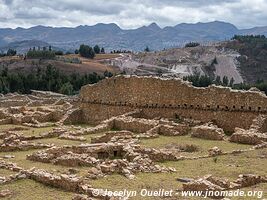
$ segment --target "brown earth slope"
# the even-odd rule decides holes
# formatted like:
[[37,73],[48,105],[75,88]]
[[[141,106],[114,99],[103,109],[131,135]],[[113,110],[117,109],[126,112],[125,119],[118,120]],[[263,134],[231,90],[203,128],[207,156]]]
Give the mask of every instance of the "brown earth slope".
[[[98,73],[103,73],[107,71],[114,73],[120,72],[118,68],[103,63],[102,60],[107,59],[115,58],[120,55],[114,54],[110,54],[96,55],[95,59],[91,59],[83,58],[78,55],[71,54],[71,55],[58,56],[55,60],[33,59],[25,59],[25,60],[21,57],[13,56],[15,57],[8,57],[0,58],[0,68],[4,68],[6,67],[12,72],[21,72],[28,73],[35,70],[39,67],[43,68],[50,64],[54,66],[63,72],[67,74],[76,73],[82,74],[95,72]],[[80,62],[75,63],[71,63],[73,59],[75,59]]]

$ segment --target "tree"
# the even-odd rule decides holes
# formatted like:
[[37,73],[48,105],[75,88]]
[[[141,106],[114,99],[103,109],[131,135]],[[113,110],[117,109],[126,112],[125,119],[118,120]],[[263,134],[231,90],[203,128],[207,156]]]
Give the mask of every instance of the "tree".
[[93,48],[95,53],[98,54],[99,54],[101,50],[99,46],[97,45],[95,45],[94,48]]
[[35,50],[35,48],[32,49],[34,50],[29,50],[27,53],[27,58],[34,59],[38,58],[39,59],[54,59],[55,57],[55,53],[54,51],[44,50]]
[[148,46],[145,46],[147,47],[143,50],[146,52],[150,52],[150,50]]
[[218,63],[216,56],[215,57],[212,61],[211,65],[219,64]]
[[60,89],[60,91],[59,89],[60,93],[67,95],[72,95],[73,93],[73,85],[71,83],[67,82],[68,83],[63,84]]
[[105,70],[104,75],[106,77],[112,77],[114,75],[112,73],[107,71],[108,70]]
[[75,54],[79,54],[79,50],[77,48],[74,52]]
[[200,76],[199,81],[199,86],[202,87],[207,87],[212,84],[212,79],[206,75],[202,76]]
[[100,53],[105,54],[105,50],[102,46],[101,51],[102,52]]
[[230,80],[229,86],[232,87],[234,83],[234,79],[233,76]]
[[195,42],[190,42],[186,44],[185,47],[196,47],[200,45],[199,43]]
[[17,52],[15,51],[17,50],[9,49],[8,48],[7,55],[8,56],[15,56]]
[[6,67],[2,70],[1,75],[3,77],[7,77],[8,75],[8,68]]
[[55,67],[50,64],[45,69],[43,68],[37,67],[36,70],[32,70],[30,73],[26,73],[16,72],[9,73],[7,68],[3,68],[0,72],[0,93],[16,92],[29,94],[32,90],[42,90],[47,91],[60,92],[64,94],[71,95],[77,93],[83,85],[89,84],[96,83],[106,77],[111,77],[113,74],[107,71],[102,75],[95,73],[81,75],[77,73],[74,73],[70,75],[62,73]]
[[81,46],[80,44],[79,52],[82,57],[84,57],[93,59],[95,57],[95,53],[94,51],[90,46],[82,44]]
[[59,51],[55,51],[55,55],[63,55],[64,54],[63,51],[57,50]]
[[215,81],[214,79],[214,84],[217,85],[222,85],[221,78],[220,76],[216,76]]
[[228,86],[229,82],[229,80],[227,76],[225,76],[224,75],[223,80],[222,82],[223,86]]

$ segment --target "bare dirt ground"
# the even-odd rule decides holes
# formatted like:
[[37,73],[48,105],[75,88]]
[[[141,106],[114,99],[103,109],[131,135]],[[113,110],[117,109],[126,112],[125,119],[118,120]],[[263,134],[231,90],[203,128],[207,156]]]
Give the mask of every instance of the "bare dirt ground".
[[[10,57],[0,58],[0,66],[1,68],[6,67],[11,71],[17,72],[21,72],[21,71],[26,73],[36,69],[38,67],[45,67],[50,64],[54,66],[62,71],[66,73],[78,73],[82,74],[87,73],[94,73],[92,72],[101,73],[108,71],[114,73],[114,74],[119,72],[119,68],[118,68],[114,66],[107,65],[102,62],[103,60],[108,59],[119,57],[119,55],[117,54],[106,54],[98,55],[93,59],[91,59],[83,58],[78,55],[73,54],[71,55],[66,55],[58,57],[57,58],[56,60],[49,60],[31,59],[27,59],[25,60],[16,56],[14,57]],[[71,63],[71,59],[77,59],[82,62],[80,63]]]

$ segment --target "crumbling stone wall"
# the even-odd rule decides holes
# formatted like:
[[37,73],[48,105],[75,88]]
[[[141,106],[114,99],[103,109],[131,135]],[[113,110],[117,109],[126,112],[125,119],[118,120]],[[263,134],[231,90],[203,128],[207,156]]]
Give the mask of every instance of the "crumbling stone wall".
[[105,119],[125,113],[137,108],[141,108],[143,112],[143,117],[151,118],[156,117],[171,117],[180,116],[200,120],[204,122],[213,121],[219,126],[229,131],[233,131],[235,127],[245,128],[249,128],[253,121],[258,115],[267,112],[267,96],[257,91],[238,91],[223,87],[211,86],[207,88],[198,88],[194,87],[190,84],[179,79],[165,79],[148,77],[124,76],[117,76],[117,77],[106,79],[96,84],[82,87],[80,95],[81,101],[81,108],[83,112],[83,118],[86,122],[95,123]]

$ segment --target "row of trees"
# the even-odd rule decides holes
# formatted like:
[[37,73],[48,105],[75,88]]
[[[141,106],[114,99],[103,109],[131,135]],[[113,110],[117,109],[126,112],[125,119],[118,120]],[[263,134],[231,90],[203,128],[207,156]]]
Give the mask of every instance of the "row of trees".
[[[59,50],[57,51],[52,50],[51,46],[48,47],[50,48],[45,47],[41,48],[39,46],[37,50],[35,47],[31,48],[30,49],[27,53],[27,58],[32,58],[32,59],[36,58],[41,59],[54,59],[56,55],[64,55],[64,52]],[[93,46],[95,47],[93,48],[87,45],[81,44],[79,50],[75,50],[75,54],[79,54],[83,57],[89,58],[93,59],[95,56],[95,54],[105,53],[105,51],[103,47],[101,48],[97,45]],[[70,54],[70,52],[65,53],[68,54]]]
[[26,56],[27,54],[27,58],[34,59],[54,59],[56,55],[56,52],[55,51],[45,50],[47,49],[39,50],[31,49],[27,52]]
[[234,79],[232,78],[229,80],[227,76],[224,76],[221,80],[221,77],[220,76],[216,76],[216,78],[214,79],[206,75],[201,75],[198,74],[194,75],[190,75],[183,78],[183,79],[187,81],[192,82],[192,85],[196,87],[207,87],[212,84],[225,86],[232,87],[234,84]]
[[97,45],[96,44],[93,48],[88,45],[86,45],[82,44],[82,46],[81,44],[79,50],[75,50],[75,54],[79,54],[83,57],[89,58],[93,59],[95,56],[95,54],[101,54],[99,53],[103,54],[105,53],[105,49],[103,47],[101,48]]
[[0,93],[17,92],[25,94],[30,93],[31,90],[40,90],[58,92],[69,95],[77,93],[83,85],[89,84],[96,83],[104,78],[113,76],[112,72],[106,72],[102,75],[94,73],[81,75],[75,73],[68,75],[61,72],[52,65],[48,65],[46,68],[42,69],[43,68],[38,68],[34,71],[30,73],[13,73],[9,72],[7,67],[0,71]]
[[79,53],[82,57],[89,58],[93,59],[95,56],[95,52],[92,47],[91,47],[87,45],[82,44],[81,46],[80,44]]
[[252,84],[248,84],[242,83],[238,84],[234,84],[234,80],[232,77],[229,81],[228,77],[224,76],[221,80],[221,77],[220,76],[216,76],[216,78],[214,79],[206,75],[202,75],[196,74],[198,75],[192,75],[184,77],[183,79],[187,81],[192,82],[192,85],[196,87],[207,87],[212,84],[219,85],[227,87],[230,87],[234,89],[243,90],[248,90],[252,87],[255,87],[264,92],[267,94],[267,82],[263,80],[258,80],[256,83]]
[[124,53],[132,53],[132,51],[128,50],[114,50],[110,51],[111,54],[115,54]]
[[1,52],[3,53],[0,53],[0,57],[11,56],[15,56],[17,53],[17,51],[13,49],[7,49],[9,50],[5,53]]

